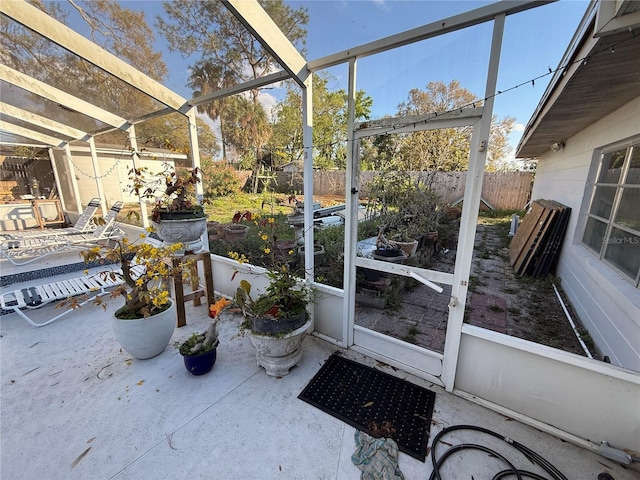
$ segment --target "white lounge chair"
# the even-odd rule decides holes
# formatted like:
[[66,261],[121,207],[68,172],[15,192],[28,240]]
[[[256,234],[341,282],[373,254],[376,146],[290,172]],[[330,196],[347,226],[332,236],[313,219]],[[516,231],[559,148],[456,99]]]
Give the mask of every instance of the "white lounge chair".
[[[47,325],[75,310],[69,308],[63,309],[60,313],[42,323],[36,323],[25,313],[30,310],[37,309],[53,302],[59,302],[78,295],[88,294],[88,298],[79,303],[80,307],[107,293],[107,290],[124,283],[119,275],[106,275],[102,272],[91,275],[84,275],[78,277],[49,283],[37,286],[18,289],[4,293],[0,295],[0,304],[3,310],[13,311],[35,328]],[[140,273],[141,266],[133,266],[133,274]],[[120,272],[118,268],[113,272]]]
[[0,255],[15,265],[20,266],[39,260],[49,255],[74,248],[85,248],[93,246],[102,241],[121,238],[124,233],[115,226],[116,217],[122,207],[123,202],[116,202],[105,217],[103,222],[91,233],[69,235],[41,238],[29,238],[17,240],[7,239],[0,239]]
[[69,227],[54,229],[34,230],[25,230],[10,232],[4,232],[0,234],[0,238],[16,240],[31,238],[48,238],[63,235],[72,235],[92,232],[96,227],[95,223],[91,221],[100,206],[100,198],[93,198],[89,203],[73,226]]

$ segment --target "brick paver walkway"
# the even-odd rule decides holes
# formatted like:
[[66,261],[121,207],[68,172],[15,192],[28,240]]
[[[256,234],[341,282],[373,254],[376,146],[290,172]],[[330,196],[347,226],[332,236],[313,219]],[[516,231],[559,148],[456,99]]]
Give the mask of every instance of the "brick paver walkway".
[[[399,304],[380,309],[356,305],[356,324],[415,344],[440,353],[444,351],[449,302],[451,295],[451,286],[443,285],[444,291],[440,294],[423,285],[419,285],[411,290],[403,290]],[[505,266],[503,261],[495,258],[483,258],[483,251],[497,249],[499,240],[482,234],[482,226],[479,226],[476,238],[471,275],[481,287],[470,289],[465,312],[465,322],[501,333],[507,333],[507,307],[506,300],[499,295],[505,287]],[[432,260],[435,266],[430,268],[449,273],[453,272],[456,252],[452,250],[445,253],[440,251]]]

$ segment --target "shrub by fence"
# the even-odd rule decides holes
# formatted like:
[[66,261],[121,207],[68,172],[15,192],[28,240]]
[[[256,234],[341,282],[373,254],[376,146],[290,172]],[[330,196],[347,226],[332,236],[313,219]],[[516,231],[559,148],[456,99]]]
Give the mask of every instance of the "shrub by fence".
[[[523,209],[530,199],[533,176],[530,172],[485,172],[483,180],[482,198],[493,207],[500,210]],[[413,172],[410,176],[419,178],[426,183],[431,185],[432,189],[448,203],[455,203],[463,198],[467,176],[467,172]],[[344,195],[346,190],[346,172],[340,171],[334,172],[314,171],[314,195]],[[286,193],[302,192],[303,188],[302,174],[298,172],[277,172],[276,178],[277,184],[272,186],[279,192]],[[366,171],[361,173],[361,192],[366,192],[366,186],[379,172]]]

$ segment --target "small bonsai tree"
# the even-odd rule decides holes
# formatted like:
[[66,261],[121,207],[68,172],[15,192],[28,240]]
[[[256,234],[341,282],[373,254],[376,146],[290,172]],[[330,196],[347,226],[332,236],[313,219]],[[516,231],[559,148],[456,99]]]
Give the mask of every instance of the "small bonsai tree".
[[[155,200],[155,204],[152,211],[152,220],[157,223],[161,220],[162,214],[166,212],[188,212],[194,217],[204,217],[204,211],[203,206],[199,204],[196,198],[196,185],[201,182],[199,175],[200,171],[197,167],[181,175],[177,173],[176,169],[168,163],[163,163],[163,172],[151,174],[147,167],[133,168],[128,172],[130,184],[129,191],[137,196]],[[158,192],[163,189],[162,195],[158,198]]]

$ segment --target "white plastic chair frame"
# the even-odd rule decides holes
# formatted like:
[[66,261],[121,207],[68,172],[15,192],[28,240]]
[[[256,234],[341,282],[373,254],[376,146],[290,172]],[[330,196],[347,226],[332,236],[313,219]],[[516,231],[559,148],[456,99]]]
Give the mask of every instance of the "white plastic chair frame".
[[[24,265],[41,259],[49,255],[74,248],[85,248],[95,245],[99,242],[111,239],[117,239],[123,237],[123,232],[114,225],[117,215],[123,206],[123,202],[115,202],[104,219],[104,223],[100,225],[91,233],[79,234],[42,238],[27,238],[18,240],[8,239],[0,239],[0,255],[16,266]],[[18,260],[25,257],[29,259],[24,261]]]

